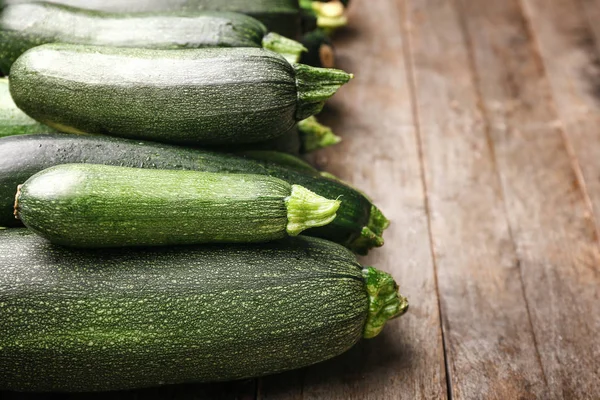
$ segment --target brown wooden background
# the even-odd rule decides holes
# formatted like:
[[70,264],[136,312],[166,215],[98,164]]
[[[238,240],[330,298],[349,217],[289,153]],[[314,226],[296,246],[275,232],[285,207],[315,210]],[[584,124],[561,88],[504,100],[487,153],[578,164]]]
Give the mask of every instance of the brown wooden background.
[[[349,27],[336,37],[338,66],[357,75],[332,101],[323,118],[345,139],[341,145],[321,152],[314,159],[319,165],[367,191],[394,222],[385,237],[387,244],[363,261],[393,273],[412,304],[407,315],[389,324],[380,337],[362,343],[341,357],[307,369],[258,380],[212,385],[190,385],[104,395],[72,395],[72,399],[259,399],[264,400],[359,399],[600,399],[600,104],[600,0],[353,0],[349,14]],[[42,399],[67,396],[10,395],[6,398]]]

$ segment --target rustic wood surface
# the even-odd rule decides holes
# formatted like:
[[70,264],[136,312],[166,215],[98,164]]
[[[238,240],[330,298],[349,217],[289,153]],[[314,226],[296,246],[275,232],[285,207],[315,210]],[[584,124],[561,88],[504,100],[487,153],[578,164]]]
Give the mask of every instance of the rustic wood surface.
[[105,395],[31,395],[3,394],[6,399],[260,399],[264,400],[361,399],[600,399],[600,116],[600,0],[353,0],[349,12],[349,27],[335,36],[338,66],[356,74],[356,79],[331,100],[321,119],[345,139],[341,145],[319,152],[312,161],[368,192],[393,223],[385,235],[386,245],[362,261],[393,273],[411,304],[408,314],[390,323],[379,337],[361,343],[342,356],[314,367],[256,380],[210,385],[187,385]]

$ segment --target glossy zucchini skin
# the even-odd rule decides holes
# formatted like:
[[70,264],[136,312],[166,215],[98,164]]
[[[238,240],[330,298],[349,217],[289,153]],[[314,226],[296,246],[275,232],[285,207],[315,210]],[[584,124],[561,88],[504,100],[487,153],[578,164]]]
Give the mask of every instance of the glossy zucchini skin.
[[296,123],[320,111],[325,100],[353,76],[342,71],[315,68],[298,64],[292,65],[276,53],[258,48],[214,48],[179,50],[165,50],[105,47],[59,44],[47,44],[28,50],[12,65],[10,77],[10,89],[14,102],[31,117],[58,130],[69,133],[94,133],[183,144],[233,144],[259,142],[278,137],[289,131]]
[[10,94],[9,89],[8,78],[0,78],[0,137],[1,137],[25,134],[57,132],[55,130],[34,120],[21,111],[14,103]]
[[85,248],[175,245],[210,243],[248,243],[273,241],[290,235],[295,236],[307,228],[325,225],[333,220],[341,202],[323,198],[297,185],[292,185],[280,179],[262,175],[210,173],[195,171],[158,170],[89,164],[67,164],[53,167],[37,173],[20,186],[15,201],[15,214],[27,227],[56,244]]
[[34,3],[8,6],[0,10],[0,70],[8,76],[10,67],[19,56],[28,49],[42,44],[59,42],[76,44],[163,49],[182,49],[212,47],[262,47],[264,37],[267,35],[267,29],[261,22],[249,16],[235,13],[214,11],[178,13],[118,14],[93,11],[48,3]]
[[356,246],[355,242],[361,237],[365,227],[375,231],[369,224],[375,206],[360,192],[332,179],[322,177],[319,172],[308,169],[296,170],[269,160],[258,160],[220,153],[155,143],[128,140],[103,136],[87,135],[49,134],[51,135],[29,135],[0,138],[0,226],[18,226],[19,222],[13,216],[14,200],[18,185],[23,183],[36,173],[55,165],[73,163],[85,163],[126,166],[144,168],[174,169],[179,170],[184,169],[220,173],[237,173],[267,175],[300,185],[328,199],[342,199],[342,203],[333,222],[324,227],[308,229],[303,233],[313,236],[320,236],[345,245],[359,253],[365,253],[372,247],[382,245],[381,241],[374,241]]
[[[372,268],[363,269],[349,251],[331,242],[302,236],[262,245],[182,246],[141,249],[105,249],[101,251],[79,251],[53,245],[23,229],[0,230],[0,301],[3,317],[0,321],[0,390],[35,391],[101,391],[137,388],[187,382],[218,381],[255,377],[314,364],[343,353],[363,337],[370,337],[371,320],[381,331],[379,324],[404,313],[407,307],[406,299],[397,294],[397,286],[391,277]],[[385,318],[375,322],[373,317]]]
[[[291,38],[298,36],[300,32],[300,10],[297,0],[211,0],[52,0],[53,3],[92,10],[120,13],[138,13],[171,11],[184,12],[209,11],[224,11],[240,13],[252,16],[266,25],[269,30]],[[31,2],[28,0],[4,0],[5,4],[19,4]]]

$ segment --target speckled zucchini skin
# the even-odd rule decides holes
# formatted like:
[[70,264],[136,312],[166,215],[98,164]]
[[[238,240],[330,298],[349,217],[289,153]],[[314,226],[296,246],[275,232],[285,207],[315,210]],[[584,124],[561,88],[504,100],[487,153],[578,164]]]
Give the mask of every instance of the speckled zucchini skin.
[[77,251],[55,246],[21,229],[0,231],[0,302],[2,313],[0,323],[0,390],[39,391],[93,391],[137,388],[176,383],[229,380],[265,375],[317,363],[343,353],[361,339],[368,314],[369,301],[360,266],[348,250],[331,242],[301,236],[264,245],[242,245],[125,250]]
[[0,78],[0,137],[27,134],[56,132],[53,129],[34,120],[21,111],[14,103],[9,91],[8,78]]
[[93,45],[163,49],[174,49],[216,47],[261,47],[263,38],[267,32],[265,26],[254,18],[241,14],[222,12],[169,13],[132,15],[128,14],[109,14],[101,12],[79,9],[48,3],[33,3],[8,6],[0,11],[0,70],[7,76],[12,64],[22,53],[30,48],[43,44],[56,42]]
[[75,163],[91,163],[148,168],[199,170],[209,172],[237,173],[267,175],[279,178],[291,183],[298,184],[328,199],[342,199],[342,203],[333,222],[323,227],[307,229],[304,234],[323,237],[347,246],[360,235],[362,230],[368,223],[371,212],[372,203],[361,193],[337,181],[323,177],[317,171],[291,169],[271,161],[254,160],[220,153],[160,144],[99,136],[88,136],[60,134],[32,135],[9,137],[0,139],[0,226],[17,226],[18,222],[13,215],[14,199],[18,186],[37,172],[58,164]]
[[10,76],[10,89],[14,102],[31,117],[61,131],[109,134],[118,136],[185,144],[214,144],[259,142],[281,136],[295,125],[297,119],[298,93],[294,68],[282,57],[270,51],[252,48],[220,48],[185,50],[160,50],[83,46],[60,44],[48,44],[28,50],[12,66]]
[[70,164],[57,166],[40,172],[26,181],[20,189],[16,211],[24,225],[57,244],[83,248],[216,243],[267,242],[285,237],[288,220],[285,200],[292,192],[291,185],[279,179],[261,175],[207,173],[194,171],[156,170],[85,164]]
[[290,130],[296,123],[320,112],[326,100],[354,76],[341,70],[316,68],[300,64],[290,64],[285,58],[271,51],[253,48],[212,48],[177,50],[165,50],[76,45],[58,43],[42,45],[29,50],[16,60],[10,71],[10,91],[15,104],[31,117],[62,132],[102,134],[183,144],[238,144],[264,141],[281,136]]
[[[93,10],[126,13],[132,13],[166,11],[224,11],[235,12],[249,15],[261,21],[271,31],[293,38],[300,34],[300,12],[298,0],[202,0],[51,0],[55,3]],[[4,0],[4,4],[19,4],[31,2],[28,0]]]

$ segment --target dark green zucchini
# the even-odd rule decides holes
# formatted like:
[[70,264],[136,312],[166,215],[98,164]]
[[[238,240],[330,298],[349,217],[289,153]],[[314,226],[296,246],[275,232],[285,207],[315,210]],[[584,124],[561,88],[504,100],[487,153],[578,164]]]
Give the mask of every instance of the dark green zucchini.
[[361,339],[377,336],[388,320],[402,315],[408,308],[407,300],[398,293],[398,286],[390,275],[370,267],[363,268],[349,251],[331,242],[300,236],[267,244],[216,246],[179,246],[143,249],[72,250],[56,246],[22,229],[0,231],[0,390],[33,391],[101,391],[137,388],[189,382],[220,381],[262,376],[317,363],[344,353]]
[[55,130],[34,120],[21,111],[14,103],[10,94],[9,89],[8,78],[0,78],[0,137],[25,134],[38,133],[45,133],[56,132]]
[[227,12],[172,12],[137,14],[118,14],[93,11],[48,3],[33,3],[9,6],[0,10],[0,70],[7,75],[13,62],[24,52],[30,48],[43,44],[60,42],[77,44],[162,49],[182,49],[212,47],[263,47],[280,53],[291,63],[298,62],[300,55],[304,49],[302,44],[274,33],[267,34],[267,29],[261,22],[249,16]]
[[239,146],[229,146],[216,149],[223,151],[234,152],[254,150],[262,150],[282,152],[296,155],[304,154],[340,143],[342,139],[338,136],[334,134],[330,127],[320,124],[314,117],[311,117],[299,122],[298,125],[288,132],[280,137],[269,141],[243,145]]
[[[224,151],[257,150],[266,150],[282,152],[298,155],[307,153],[339,143],[342,139],[338,136],[328,127],[319,123],[313,116],[299,122],[296,127],[280,137],[264,142],[243,145],[236,148],[230,146],[218,149]],[[9,91],[8,78],[0,78],[0,137],[24,134],[56,133],[57,131],[34,120],[21,111],[14,103]]]
[[63,132],[74,133],[96,133],[184,144],[236,144],[258,142],[276,138],[289,131],[296,123],[320,111],[326,99],[353,76],[339,70],[315,68],[300,64],[292,65],[279,55],[263,49],[249,48],[215,48],[180,50],[164,50],[86,46],[62,44],[47,44],[32,49],[23,54],[12,66],[10,78],[10,91],[16,105],[33,118]]
[[289,235],[294,236],[309,228],[323,226],[334,220],[340,201],[326,199],[298,185],[290,184],[277,178],[261,175],[211,173],[194,171],[157,170],[88,164],[63,164],[41,171],[19,186],[15,202],[15,215],[30,229],[56,244],[84,248],[170,245],[210,243],[244,243],[273,241]]
[[326,198],[342,200],[336,219],[326,226],[307,230],[305,234],[322,237],[342,244],[361,254],[366,253],[370,248],[383,245],[382,233],[388,224],[376,207],[361,193],[337,181],[322,177],[318,171],[292,169],[273,161],[254,160],[220,153],[159,144],[92,135],[51,134],[47,135],[29,135],[0,138],[0,226],[15,226],[19,222],[13,218],[14,199],[18,186],[38,172],[55,165],[70,163],[89,163],[147,168],[196,170],[208,172],[269,175],[302,186]]
[[[172,0],[52,0],[53,3],[93,10],[122,13],[134,13],[176,11],[186,12],[205,11],[224,11],[240,13],[252,16],[267,26],[269,30],[294,39],[300,33],[300,9],[297,0]],[[19,4],[32,2],[29,0],[4,0],[4,4]]]

